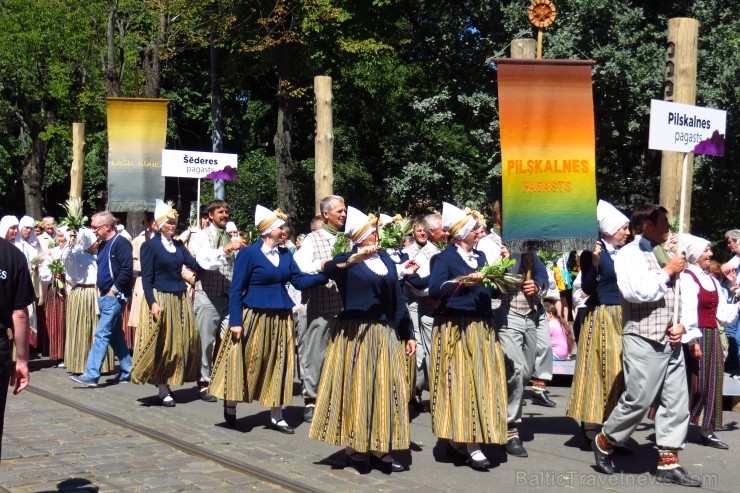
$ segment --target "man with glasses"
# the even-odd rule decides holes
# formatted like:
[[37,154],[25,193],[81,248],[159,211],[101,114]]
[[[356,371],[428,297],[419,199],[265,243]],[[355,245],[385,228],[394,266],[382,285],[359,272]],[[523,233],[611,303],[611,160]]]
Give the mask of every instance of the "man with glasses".
[[96,329],[93,343],[86,364],[86,371],[80,375],[71,375],[70,378],[76,382],[91,388],[97,387],[101,367],[110,344],[119,361],[120,371],[118,376],[111,379],[111,383],[129,382],[132,362],[126,343],[122,325],[122,313],[127,300],[131,295],[131,283],[133,275],[132,244],[116,232],[114,216],[108,210],[92,215],[91,228],[98,238],[97,279],[97,286],[99,294],[98,303],[100,318]]

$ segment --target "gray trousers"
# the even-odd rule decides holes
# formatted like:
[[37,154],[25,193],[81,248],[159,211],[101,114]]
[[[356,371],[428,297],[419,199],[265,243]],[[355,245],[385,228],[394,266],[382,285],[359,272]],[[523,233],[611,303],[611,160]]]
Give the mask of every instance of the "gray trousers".
[[621,444],[628,440],[639,424],[643,421],[654,402],[659,405],[655,417],[655,427],[656,443],[659,448],[678,449],[684,442],[687,434],[689,421],[689,404],[684,356],[681,345],[674,347],[667,343],[661,344],[633,334],[625,334],[623,338],[623,358],[625,389],[620,398],[617,405],[603,425],[603,431],[610,441],[616,444]]
[[410,297],[407,305],[410,317],[413,323],[415,336],[417,342],[416,353],[416,389],[420,391],[429,389],[428,384],[429,366],[431,357],[432,331],[434,319],[431,314],[419,312],[419,303]]
[[301,336],[298,351],[299,364],[301,369],[302,385],[302,396],[306,399],[316,399],[323,363],[325,358],[333,328],[337,320],[335,316],[324,314],[316,314],[310,313],[308,317],[308,324],[305,331]]
[[539,317],[537,329],[537,351],[532,378],[539,379],[549,382],[553,377],[553,355],[551,339],[548,320],[544,312],[540,310],[537,316]]
[[508,399],[507,421],[510,425],[521,421],[523,393],[524,388],[531,378],[534,368],[537,351],[537,335],[538,317],[535,313],[526,317],[509,310],[497,309],[495,313],[496,325],[499,329],[499,337],[504,355],[506,364]]
[[294,335],[297,365],[296,368],[298,374],[298,378],[302,380],[305,370],[303,366],[304,362],[300,355],[301,348],[303,347],[303,339],[305,336],[307,329],[307,312],[306,314],[307,304],[299,304],[297,307],[297,312],[295,309],[292,313],[294,324]]
[[201,291],[196,291],[194,299],[194,312],[201,343],[201,361],[199,373],[199,382],[210,382],[214,354],[213,354],[216,337],[220,337],[228,329],[229,317],[229,296],[225,294],[210,297],[205,293]]

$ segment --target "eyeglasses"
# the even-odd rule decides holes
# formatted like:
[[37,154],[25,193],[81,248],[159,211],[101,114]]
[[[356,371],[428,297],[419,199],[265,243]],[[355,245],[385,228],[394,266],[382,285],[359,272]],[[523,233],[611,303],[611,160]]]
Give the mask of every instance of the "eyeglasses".
[[102,227],[106,226],[106,224],[102,224],[96,227],[92,227],[92,229],[93,233],[97,233]]

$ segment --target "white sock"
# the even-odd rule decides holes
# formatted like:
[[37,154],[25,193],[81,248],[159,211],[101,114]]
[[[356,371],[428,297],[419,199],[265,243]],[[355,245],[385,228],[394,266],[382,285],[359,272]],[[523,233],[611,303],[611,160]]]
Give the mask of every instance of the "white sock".
[[475,443],[467,443],[467,449],[468,453],[473,460],[480,461],[486,459],[485,455],[481,452],[479,444]]
[[158,385],[159,395],[159,399],[163,399],[169,395],[170,394],[170,390],[167,384],[163,385]]

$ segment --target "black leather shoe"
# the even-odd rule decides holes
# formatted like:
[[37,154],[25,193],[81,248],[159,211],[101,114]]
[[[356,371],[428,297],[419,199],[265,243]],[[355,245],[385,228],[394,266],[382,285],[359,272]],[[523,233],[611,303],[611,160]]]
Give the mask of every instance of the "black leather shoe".
[[375,467],[382,471],[386,473],[400,472],[405,471],[405,467],[394,459],[390,454],[385,454],[381,457],[377,457],[374,453],[370,455],[371,462]]
[[535,390],[532,394],[531,399],[533,404],[539,405],[552,408],[557,406],[557,403],[550,399],[547,391],[539,392]]
[[477,470],[488,470],[491,466],[490,462],[485,456],[483,459],[477,460],[469,456],[467,461],[471,468]]
[[597,445],[597,441],[596,439],[592,441],[591,446],[594,453],[596,468],[601,472],[609,475],[614,474],[614,467],[611,461],[610,455],[602,452]]
[[279,424],[279,422],[275,422],[270,420],[268,427],[279,432],[286,434],[294,434],[294,429],[287,424],[284,420],[280,420],[286,424]]
[[176,407],[176,403],[174,399],[171,395],[172,394],[168,394],[168,395],[164,397],[160,397],[160,401],[162,406],[165,407]]
[[409,403],[411,407],[419,413],[427,413],[430,411],[425,404],[420,396],[413,396]]
[[304,422],[309,423],[311,423],[313,419],[315,406],[313,406],[315,405],[305,406],[304,411],[303,418]]
[[[234,414],[230,414],[227,412],[228,406],[224,405],[224,410],[223,414],[224,420],[230,428],[236,428],[236,424],[237,418],[235,412]],[[235,406],[233,409],[235,410]]]
[[664,483],[669,483],[692,487],[699,487],[702,483],[697,477],[689,475],[687,471],[682,466],[670,469],[658,469],[655,475],[656,481]]
[[208,392],[208,387],[204,387],[199,390],[199,395],[200,399],[206,402],[217,402],[217,398]]
[[507,454],[517,457],[528,457],[528,454],[521,441],[521,440],[518,436],[513,438],[509,439],[505,446]]
[[714,448],[726,450],[730,447],[715,435],[713,434],[705,438],[705,436],[700,434],[700,443],[706,446]]

